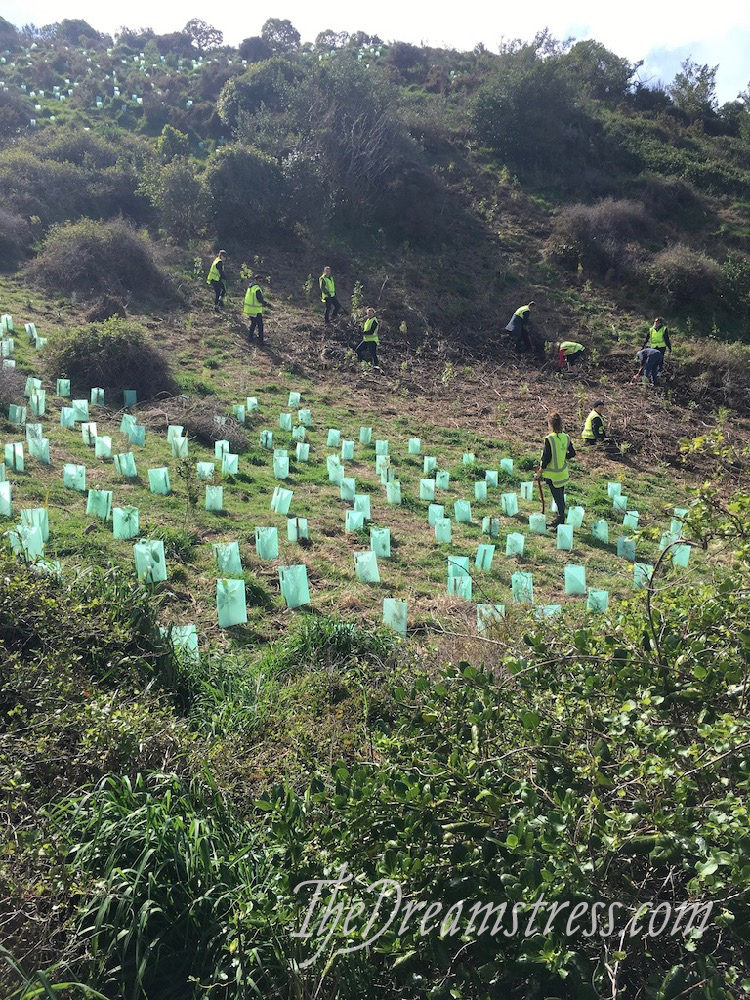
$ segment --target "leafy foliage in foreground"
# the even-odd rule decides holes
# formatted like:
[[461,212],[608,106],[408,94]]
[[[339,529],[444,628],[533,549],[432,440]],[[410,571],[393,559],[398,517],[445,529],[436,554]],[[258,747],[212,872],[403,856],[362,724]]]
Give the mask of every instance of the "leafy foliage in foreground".
[[[66,882],[74,879],[80,894],[67,915],[73,973],[99,989],[135,998],[193,998],[206,990],[223,997],[310,995],[333,997],[400,995],[441,998],[645,996],[735,997],[750,974],[741,956],[750,935],[747,878],[750,862],[750,733],[747,721],[750,607],[743,570],[715,587],[663,589],[649,610],[640,600],[622,608],[602,628],[529,629],[516,651],[489,669],[450,666],[436,679],[418,674],[394,683],[395,714],[372,733],[371,759],[335,764],[302,791],[281,783],[258,800],[255,819],[206,774],[111,777],[86,794],[63,797],[47,809],[43,822]],[[377,638],[311,619],[274,661],[279,672],[328,663],[349,684],[356,682],[344,664],[387,653]],[[366,886],[382,879],[398,881],[405,901],[444,904],[435,925],[455,906],[442,932],[420,933],[421,909],[397,935],[405,910],[371,948],[344,955],[335,953],[384,927],[392,904],[381,904],[382,919],[367,936],[363,926],[378,896]],[[309,940],[290,938],[301,924],[309,898],[293,891],[304,879],[335,878],[343,865],[355,876],[339,900],[366,904],[367,917],[315,933],[324,910],[316,909]],[[466,931],[473,903],[518,906],[520,933],[508,935]],[[573,905],[621,903],[611,936],[588,935],[590,916],[568,937],[565,924]],[[642,905],[675,907],[673,922],[663,935],[621,933]],[[533,904],[568,905],[547,934],[522,934]],[[679,906],[697,902],[713,903],[709,921]],[[219,745],[230,734],[215,730]],[[320,947],[319,961],[305,965]]]

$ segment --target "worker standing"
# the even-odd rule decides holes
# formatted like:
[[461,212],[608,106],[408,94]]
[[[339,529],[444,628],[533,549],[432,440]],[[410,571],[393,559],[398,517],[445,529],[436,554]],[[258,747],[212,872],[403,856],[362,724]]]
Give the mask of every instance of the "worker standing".
[[636,358],[640,363],[639,371],[633,377],[632,382],[636,382],[644,374],[648,384],[655,386],[657,383],[657,378],[661,370],[663,354],[658,349],[649,347],[643,349],[637,353]]
[[568,462],[576,453],[569,436],[563,431],[563,420],[558,412],[551,414],[548,420],[548,426],[550,433],[546,436],[540,464],[536,472],[536,478],[546,480],[557,508],[557,518],[551,523],[551,528],[557,528],[565,519],[566,506],[565,501],[565,487],[569,480],[569,469]]
[[593,407],[586,419],[581,436],[585,445],[589,446],[606,442],[606,434],[603,416],[600,411],[604,408],[604,402],[600,400],[594,402]]
[[571,367],[579,362],[585,349],[584,345],[576,342],[564,341],[557,344],[558,356],[558,369],[562,370],[566,366]]
[[530,328],[530,315],[531,309],[536,305],[533,300],[526,305],[522,305],[517,309],[504,329],[516,337],[516,349],[523,353],[527,352],[531,349]]
[[[322,273],[319,278],[319,285],[321,293],[321,301],[325,304],[324,323],[328,325],[331,319],[335,319],[342,308],[336,296],[335,281],[332,275],[330,266],[325,266]],[[331,316],[331,308],[333,308],[333,312]]]
[[656,317],[653,324],[644,340],[643,348],[649,347],[659,351],[660,355],[660,363],[659,370],[663,369],[664,358],[666,349],[672,352],[672,347],[670,338],[667,327],[664,321],[661,317]]
[[367,307],[366,312],[366,318],[362,326],[362,340],[355,350],[360,361],[368,361],[374,366],[378,364],[377,348],[379,343],[379,321],[372,307]]
[[224,299],[226,292],[226,282],[224,266],[227,256],[227,250],[220,250],[218,254],[212,262],[207,278],[207,284],[213,288],[215,295],[214,310],[218,311],[224,306]]
[[264,298],[259,282],[259,276],[253,276],[250,281],[245,297],[243,311],[245,315],[251,319],[248,332],[251,341],[257,329],[259,345],[264,343],[264,335],[263,316],[264,308],[267,304]]

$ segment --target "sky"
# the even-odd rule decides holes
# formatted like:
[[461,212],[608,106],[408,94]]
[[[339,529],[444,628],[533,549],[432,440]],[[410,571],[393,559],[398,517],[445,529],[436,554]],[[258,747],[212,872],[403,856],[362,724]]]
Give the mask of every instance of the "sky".
[[434,0],[428,5],[392,0],[361,4],[347,0],[329,0],[321,5],[305,0],[284,0],[265,7],[229,0],[213,5],[197,4],[193,7],[177,0],[131,0],[125,5],[107,5],[98,0],[0,0],[0,15],[18,26],[30,22],[40,25],[68,18],[82,18],[99,30],[110,34],[125,24],[130,28],[149,27],[160,33],[178,30],[193,16],[205,19],[224,32],[226,43],[234,44],[258,32],[267,17],[289,18],[306,41],[312,41],[320,30],[349,31],[361,30],[391,40],[470,49],[480,42],[495,52],[503,39],[528,38],[547,26],[557,38],[595,39],[630,61],[645,60],[639,76],[643,81],[670,83],[684,58],[719,66],[717,88],[720,103],[733,100],[750,83],[750,4],[733,0],[714,0],[710,5],[694,0],[630,0],[626,3],[604,3],[600,0],[578,0],[574,3],[562,3],[558,0],[533,0],[527,4]]

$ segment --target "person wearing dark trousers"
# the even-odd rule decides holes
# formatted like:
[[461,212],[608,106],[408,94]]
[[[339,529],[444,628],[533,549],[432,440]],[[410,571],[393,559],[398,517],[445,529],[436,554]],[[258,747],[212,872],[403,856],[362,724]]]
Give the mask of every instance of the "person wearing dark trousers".
[[562,419],[559,413],[552,413],[547,421],[550,433],[546,436],[540,463],[536,473],[536,479],[546,481],[557,507],[557,516],[550,526],[556,528],[565,521],[566,504],[565,499],[565,487],[569,480],[569,461],[576,453],[569,436],[564,432]]
[[214,310],[218,311],[223,307],[226,290],[226,281],[224,269],[224,265],[227,255],[226,250],[220,250],[218,254],[212,262],[207,278],[207,283],[215,292]]
[[516,349],[521,353],[525,353],[531,350],[532,346],[530,334],[530,314],[531,310],[535,305],[535,301],[531,301],[526,305],[522,305],[517,309],[504,329],[516,338]]
[[372,307],[367,307],[365,320],[362,327],[362,340],[355,350],[360,361],[368,361],[374,366],[378,364],[377,348],[379,343],[378,330],[379,332],[379,322]]
[[576,342],[564,341],[557,344],[558,358],[558,369],[561,370],[566,367],[572,367],[580,361],[585,350],[584,346]]
[[331,319],[335,319],[342,308],[336,296],[335,282],[331,270],[330,266],[325,266],[322,273],[319,278],[319,285],[321,293],[321,300],[325,306],[324,321],[327,325]]
[[593,407],[586,419],[581,435],[585,445],[590,446],[606,442],[606,435],[604,421],[601,411],[604,406],[604,402],[600,400],[593,403]]
[[264,298],[257,276],[251,279],[245,297],[243,310],[245,315],[250,318],[249,332],[249,339],[253,339],[257,330],[259,344],[264,344],[263,310],[267,304]]
[[660,361],[659,370],[663,369],[664,358],[666,350],[672,351],[672,346],[668,330],[666,325],[661,317],[656,317],[652,326],[644,340],[643,348],[649,347],[658,351],[660,355]]
[[661,351],[657,348],[644,348],[636,354],[636,358],[640,364],[639,370],[633,377],[632,382],[636,382],[641,376],[645,376],[647,383],[653,386],[657,386],[657,379],[661,370],[663,355]]

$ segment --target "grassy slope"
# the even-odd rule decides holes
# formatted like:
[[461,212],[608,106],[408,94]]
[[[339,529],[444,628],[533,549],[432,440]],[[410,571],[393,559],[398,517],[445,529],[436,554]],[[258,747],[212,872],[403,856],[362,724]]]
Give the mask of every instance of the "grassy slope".
[[[166,442],[166,422],[154,416],[144,449],[134,448],[140,478],[134,483],[120,481],[111,461],[95,460],[79,434],[59,427],[60,404],[49,384],[45,434],[51,439],[52,467],[46,468],[29,459],[27,474],[15,476],[14,509],[49,504],[52,530],[46,553],[69,566],[94,563],[133,570],[132,543],[114,540],[110,528],[85,515],[86,499],[62,485],[62,465],[71,460],[88,466],[87,486],[114,490],[114,504],[139,506],[143,538],[166,528],[169,581],[157,587],[164,622],[195,622],[205,638],[220,639],[215,612],[215,572],[210,543],[238,539],[248,585],[249,623],[232,631],[239,645],[271,639],[290,618],[279,595],[277,564],[306,563],[315,611],[378,621],[384,595],[408,598],[410,626],[452,622],[451,629],[474,633],[474,610],[445,594],[446,556],[475,554],[478,543],[491,541],[480,533],[480,517],[499,514],[499,490],[489,490],[487,503],[474,501],[473,481],[508,455],[517,463],[507,489],[530,477],[544,431],[544,409],[560,408],[574,429],[579,426],[591,400],[604,390],[611,397],[614,424],[665,422],[688,433],[695,414],[634,387],[560,377],[512,366],[442,364],[431,367],[414,355],[400,366],[386,340],[383,374],[359,371],[354,360],[320,362],[323,331],[318,319],[282,302],[268,320],[269,344],[265,350],[247,346],[232,316],[217,318],[205,308],[200,290],[190,312],[158,324],[154,336],[173,358],[178,377],[188,384],[200,382],[225,409],[256,394],[261,411],[250,419],[251,450],[240,457],[240,476],[225,483],[225,514],[204,511],[202,483],[198,510],[188,515],[185,487]],[[637,557],[653,563],[659,533],[668,527],[668,508],[684,503],[695,478],[657,461],[645,448],[622,461],[581,450],[568,500],[586,507],[587,517],[572,554],[556,550],[554,540],[528,535],[526,552],[518,565],[503,554],[506,533],[525,529],[528,514],[539,509],[538,500],[521,501],[518,518],[502,518],[492,572],[475,574],[474,600],[511,604],[510,575],[517,568],[533,572],[536,603],[568,603],[579,609],[584,600],[563,596],[563,566],[569,562],[585,563],[589,585],[622,599],[632,588],[632,568],[589,535],[592,515],[608,518],[612,542],[622,533],[606,496],[606,479],[620,479],[644,530]],[[391,527],[393,556],[380,561],[381,585],[367,585],[355,580],[353,552],[369,546],[368,534],[344,534],[345,504],[326,475],[326,428],[340,427],[343,437],[357,440],[354,463],[346,463],[361,492],[371,493],[373,525]],[[260,428],[274,430],[274,446],[295,449],[289,433],[281,432],[277,421],[293,388],[313,414],[310,464],[292,462],[288,486],[296,492],[290,514],[309,518],[311,545],[307,548],[286,541],[286,518],[269,510],[274,484],[271,455],[257,444]],[[406,455],[409,436],[422,438],[422,454],[433,455],[451,474],[451,488],[436,498],[451,511],[455,499],[472,499],[473,525],[454,527],[452,546],[438,545],[426,518],[428,502],[418,500],[423,457]],[[3,284],[3,309],[14,312],[17,330],[30,318],[45,335],[72,317],[28,297],[27,290],[12,280]],[[404,490],[402,507],[389,507],[374,468],[374,446],[358,444],[359,425],[373,426],[373,438],[386,437]],[[256,525],[277,525],[281,557],[272,564],[256,557],[253,532]],[[119,432],[119,413],[106,407],[94,413],[100,433],[112,436],[114,452],[128,450],[127,438]],[[170,468],[173,496],[162,497],[149,494],[147,469],[164,465]],[[36,372],[40,360],[17,335],[18,366]],[[208,448],[191,441],[189,461],[214,460]],[[475,470],[461,464],[464,450],[477,453]],[[4,441],[21,440],[22,434],[5,422]],[[307,373],[300,375],[300,356],[311,359]]]

